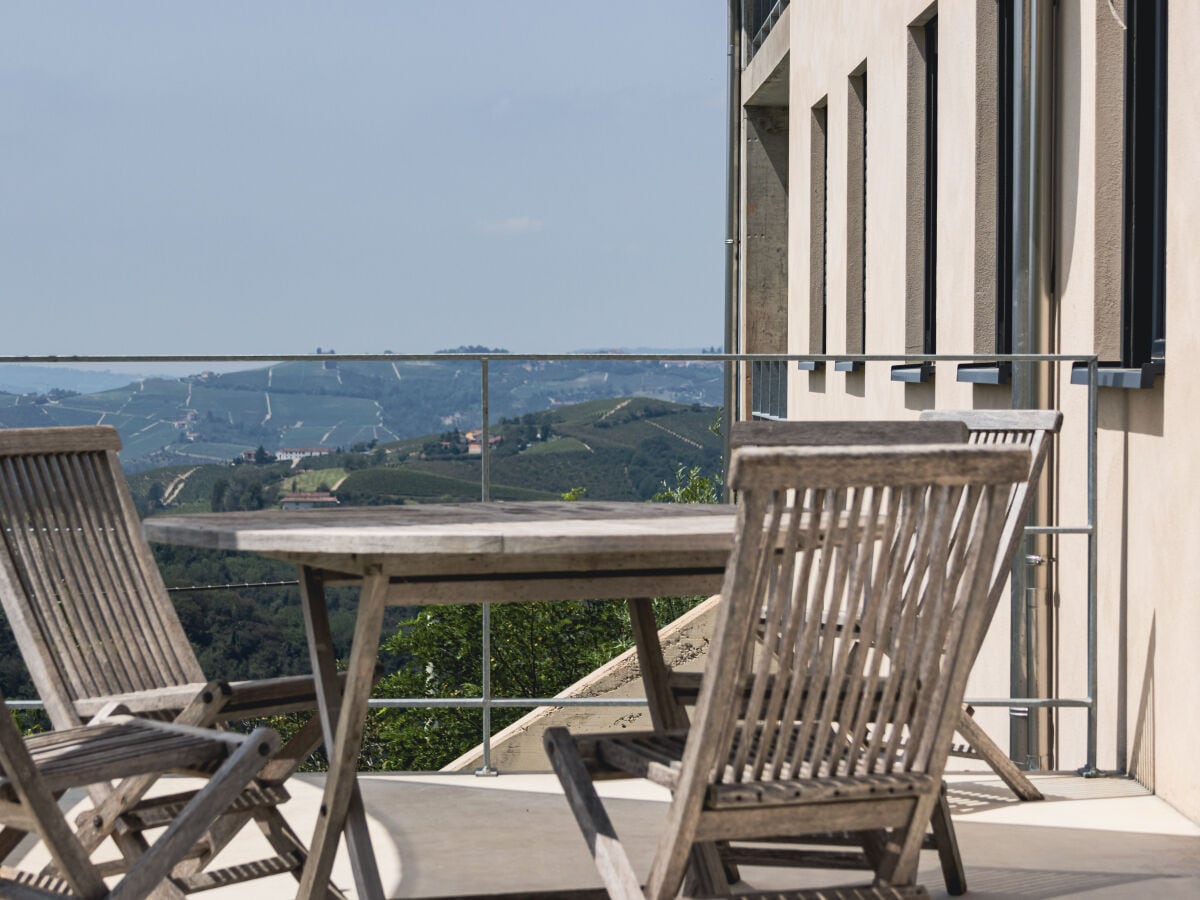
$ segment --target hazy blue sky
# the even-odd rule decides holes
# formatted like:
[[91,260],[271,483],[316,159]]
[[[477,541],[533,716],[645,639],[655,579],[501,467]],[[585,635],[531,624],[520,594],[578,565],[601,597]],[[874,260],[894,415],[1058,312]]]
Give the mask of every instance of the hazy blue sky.
[[717,0],[607,0],[603,3],[458,0],[341,3],[247,2],[3,3],[0,12],[0,354],[309,352],[318,345],[344,352],[426,352],[466,343],[530,352],[625,346],[685,347],[720,343],[722,332],[726,4]]

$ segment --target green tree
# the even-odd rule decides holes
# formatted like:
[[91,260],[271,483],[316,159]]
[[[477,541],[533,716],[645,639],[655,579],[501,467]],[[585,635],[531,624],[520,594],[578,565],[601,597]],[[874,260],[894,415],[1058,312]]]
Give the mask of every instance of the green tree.
[[224,510],[224,506],[226,494],[229,488],[229,482],[224,479],[218,479],[213,484],[210,497],[210,509],[214,512],[219,512]]
[[720,503],[721,481],[718,475],[704,476],[699,466],[687,467],[679,464],[675,473],[675,485],[670,485],[665,481],[661,482],[660,490],[654,494],[652,500],[656,502],[695,503]]
[[151,508],[161,508],[163,504],[163,499],[165,490],[161,482],[155,481],[151,483],[147,492],[147,498]]
[[[494,697],[550,697],[627,648],[631,641],[627,614],[623,605],[605,601],[493,605],[491,613],[491,678]],[[472,605],[427,607],[401,624],[400,628],[384,645],[384,650],[404,660],[397,671],[384,677],[375,688],[377,697],[457,698],[481,696],[482,667],[482,608]],[[470,709],[386,709],[375,712],[369,723],[367,745],[388,749],[372,763],[388,770],[438,769],[480,742],[481,713]],[[499,730],[524,715],[524,709],[497,709],[493,711],[493,728]]]
[[267,505],[265,498],[263,487],[260,482],[252,482],[245,487],[240,496],[238,502],[239,509],[250,510],[257,510],[262,509]]

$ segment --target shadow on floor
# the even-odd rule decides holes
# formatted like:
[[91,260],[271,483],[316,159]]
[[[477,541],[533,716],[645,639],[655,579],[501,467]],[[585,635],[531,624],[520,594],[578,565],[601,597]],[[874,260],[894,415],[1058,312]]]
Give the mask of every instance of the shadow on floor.
[[[1147,893],[1152,896],[1161,896],[1158,883],[1175,881],[1183,892],[1178,896],[1193,896],[1197,886],[1193,879],[1180,876],[1163,878],[1155,874],[1127,872],[1115,873],[1013,868],[970,865],[968,871],[969,897],[979,900],[998,900],[1002,898],[1024,898],[1028,900],[1047,900],[1087,893],[1091,896],[1124,897]],[[1156,882],[1155,888],[1147,891],[1145,886],[1133,887],[1151,881]],[[1092,893],[1102,889],[1111,889],[1116,892],[1100,894]]]

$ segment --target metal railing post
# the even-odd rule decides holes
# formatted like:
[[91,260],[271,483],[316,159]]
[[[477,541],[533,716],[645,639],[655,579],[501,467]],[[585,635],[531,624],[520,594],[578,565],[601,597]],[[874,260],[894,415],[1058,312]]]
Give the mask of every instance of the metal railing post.
[[1086,763],[1080,774],[1086,777],[1094,777],[1100,774],[1097,764],[1098,720],[1098,684],[1097,657],[1098,599],[1097,595],[1098,573],[1097,511],[1098,439],[1098,364],[1096,356],[1088,361],[1088,381],[1087,512],[1089,529],[1088,537],[1087,608],[1087,692],[1088,696],[1087,719],[1087,756]]
[[[494,776],[499,773],[491,766],[491,723],[492,701],[491,670],[491,604],[484,602],[482,607],[481,676],[482,708],[482,766],[475,771],[476,776]],[[490,501],[490,445],[489,422],[489,358],[480,357],[481,375],[481,502]]]
[[491,764],[491,722],[492,700],[491,677],[491,603],[482,603],[482,704],[481,708],[482,718],[482,765],[474,771],[476,776],[494,776],[500,774]]
[[481,480],[481,500],[487,503],[490,499],[490,443],[489,420],[489,359],[481,356],[480,360],[481,372]]

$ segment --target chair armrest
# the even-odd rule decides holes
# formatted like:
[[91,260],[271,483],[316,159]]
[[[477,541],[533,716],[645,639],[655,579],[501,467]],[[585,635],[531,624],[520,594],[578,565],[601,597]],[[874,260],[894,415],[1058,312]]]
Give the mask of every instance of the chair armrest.
[[[162,713],[178,713],[197,701],[216,702],[215,721],[228,721],[316,709],[315,683],[311,675],[231,682],[190,683],[133,692],[78,699],[74,704],[77,714],[85,721],[115,709],[137,716]],[[382,676],[382,668],[376,667],[374,681]],[[213,694],[212,698],[204,698],[200,695],[207,691]],[[339,679],[344,679],[346,673],[339,673]]]
[[[218,721],[226,721],[316,709],[316,686],[313,676],[305,675],[235,682],[228,684],[231,692],[218,715]],[[373,675],[373,683],[382,676],[382,668],[377,666]],[[337,675],[343,684],[347,674],[342,672]]]
[[84,720],[105,716],[118,707],[124,713],[141,716],[154,713],[176,713],[191,704],[202,691],[214,689],[220,682],[197,682],[138,691],[84,698],[74,701],[75,712]]

